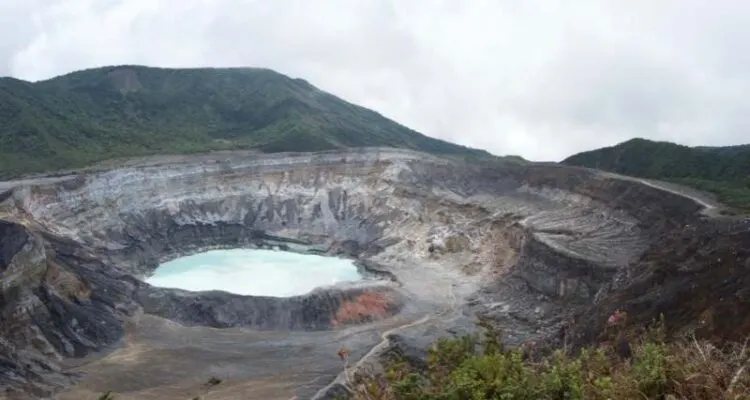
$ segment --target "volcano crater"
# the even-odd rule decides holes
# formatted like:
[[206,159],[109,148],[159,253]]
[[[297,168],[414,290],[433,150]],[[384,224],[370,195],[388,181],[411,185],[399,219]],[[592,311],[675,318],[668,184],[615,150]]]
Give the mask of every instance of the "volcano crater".
[[[488,316],[502,325],[509,344],[545,336],[558,329],[569,313],[598,299],[628,277],[628,265],[645,251],[654,238],[668,230],[697,219],[701,205],[688,198],[644,184],[579,168],[503,161],[469,163],[406,150],[372,148],[314,153],[259,154],[238,152],[174,157],[153,157],[61,176],[0,183],[0,272],[2,276],[3,349],[16,367],[14,375],[0,375],[0,381],[19,393],[48,394],[77,383],[58,397],[79,399],[112,389],[130,399],[192,396],[209,374],[227,380],[220,398],[236,398],[251,389],[270,398],[324,396],[343,368],[335,353],[343,345],[351,350],[351,360],[371,360],[395,332],[415,346],[425,346],[439,336],[473,330],[476,314]],[[351,258],[369,278],[356,284],[339,284],[292,297],[248,296],[219,291],[189,291],[152,286],[143,280],[165,261],[214,249],[268,249]]]

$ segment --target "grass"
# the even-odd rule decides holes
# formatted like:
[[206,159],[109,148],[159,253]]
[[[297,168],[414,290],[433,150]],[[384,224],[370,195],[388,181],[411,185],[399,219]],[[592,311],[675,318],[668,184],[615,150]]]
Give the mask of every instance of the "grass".
[[503,347],[500,332],[488,328],[482,337],[471,335],[448,339],[440,339],[430,348],[426,367],[414,365],[398,354],[389,358],[384,373],[360,375],[355,378],[354,398],[358,400],[473,400],[493,399],[562,400],[636,399],[750,400],[749,348],[746,343],[719,348],[706,341],[699,341],[689,337],[678,340],[666,340],[662,324],[649,330],[637,338],[626,338],[616,325],[611,327],[611,341],[579,350],[573,355],[561,349],[543,355],[531,342],[514,349]]

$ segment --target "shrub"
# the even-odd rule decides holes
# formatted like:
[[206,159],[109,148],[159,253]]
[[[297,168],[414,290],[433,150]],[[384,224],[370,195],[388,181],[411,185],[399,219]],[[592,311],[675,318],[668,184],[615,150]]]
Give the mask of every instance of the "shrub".
[[[534,357],[529,346],[508,350],[500,343],[497,331],[487,331],[483,337],[472,335],[436,341],[429,351],[426,368],[411,365],[404,359],[397,356],[385,363],[386,372],[380,375],[360,376],[355,383],[355,399],[380,400],[470,400],[495,399],[543,400],[584,399],[680,399],[713,400],[717,399],[750,400],[750,375],[747,370],[750,354],[746,346],[734,345],[721,350],[708,342],[687,338],[667,342],[661,324],[632,339],[626,339],[617,328],[611,334],[613,339],[597,347],[587,347],[572,355],[559,350],[543,357]],[[618,349],[618,341],[625,340],[631,351],[624,356]],[[627,314],[617,314],[609,321],[611,326],[618,326]]]

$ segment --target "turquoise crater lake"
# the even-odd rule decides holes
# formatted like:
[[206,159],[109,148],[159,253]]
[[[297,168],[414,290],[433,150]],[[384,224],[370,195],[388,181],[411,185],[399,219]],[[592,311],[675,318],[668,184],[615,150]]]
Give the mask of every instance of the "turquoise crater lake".
[[220,290],[236,294],[260,296],[287,297],[306,294],[318,287],[350,281],[358,281],[363,279],[353,261],[338,258],[271,250],[262,250],[233,249],[229,250],[214,250],[180,258],[162,264],[145,281],[153,286],[194,291]]

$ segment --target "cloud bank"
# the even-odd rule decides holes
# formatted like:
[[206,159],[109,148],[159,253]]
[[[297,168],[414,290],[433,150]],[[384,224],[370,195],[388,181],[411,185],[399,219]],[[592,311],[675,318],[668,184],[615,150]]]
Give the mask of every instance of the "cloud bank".
[[518,154],[533,160],[558,160],[575,152],[612,144],[637,136],[696,145],[724,145],[750,142],[748,108],[750,101],[750,3],[731,0],[664,0],[657,2],[641,0],[474,0],[463,2],[439,0],[132,0],[6,0],[0,3],[0,73],[34,81],[83,68],[116,64],[141,64],[166,67],[225,66],[260,66],[305,79],[324,90],[377,111],[427,135],[486,149],[496,154]]

